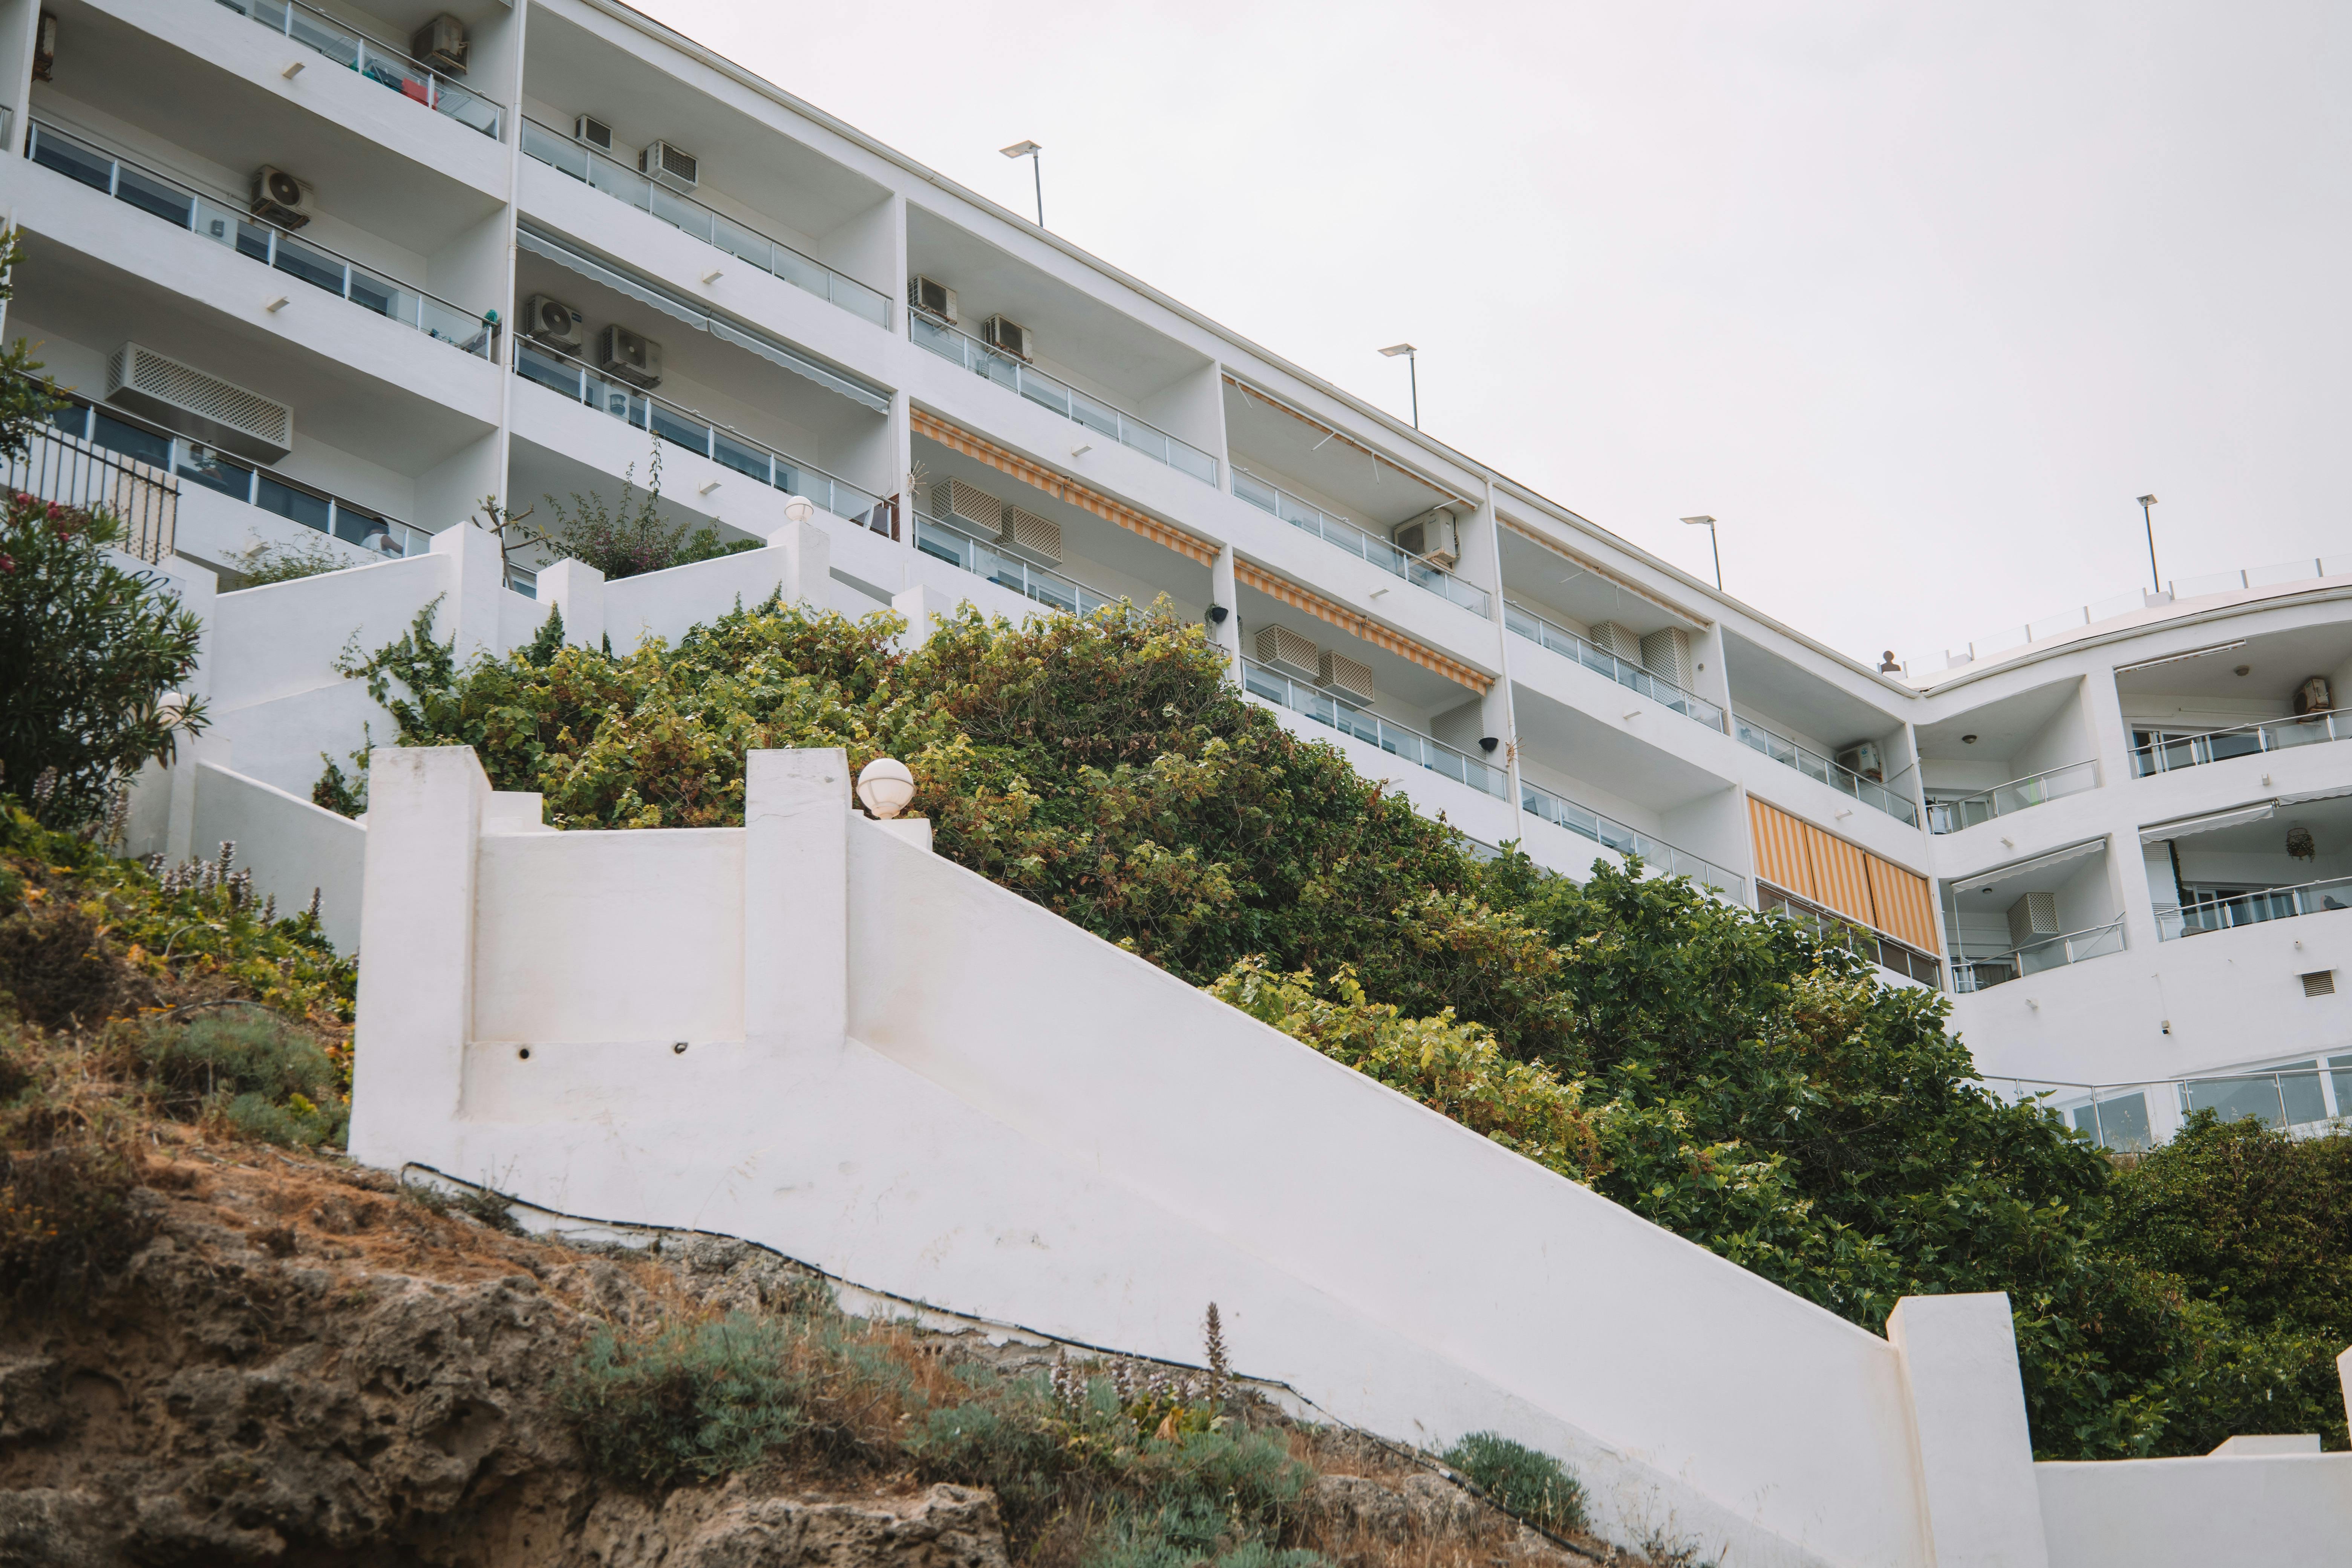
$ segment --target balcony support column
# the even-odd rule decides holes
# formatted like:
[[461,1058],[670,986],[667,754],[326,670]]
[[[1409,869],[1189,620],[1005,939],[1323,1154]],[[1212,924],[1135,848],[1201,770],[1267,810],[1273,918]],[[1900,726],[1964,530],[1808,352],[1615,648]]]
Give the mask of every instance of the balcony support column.
[[1238,684],[1241,676],[1242,630],[1238,611],[1235,559],[1232,545],[1223,544],[1212,567],[1212,602],[1229,611],[1225,621],[1210,626],[1209,636],[1212,643],[1224,651],[1227,657],[1226,679]]

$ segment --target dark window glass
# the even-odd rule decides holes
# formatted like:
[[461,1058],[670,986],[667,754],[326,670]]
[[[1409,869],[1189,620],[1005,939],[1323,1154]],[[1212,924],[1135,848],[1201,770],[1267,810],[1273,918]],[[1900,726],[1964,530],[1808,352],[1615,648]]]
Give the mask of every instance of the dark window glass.
[[93,409],[93,426],[90,437],[97,445],[138,461],[168,470],[170,464],[170,438],[130,425],[100,410]]
[[116,195],[119,199],[183,227],[190,226],[193,198],[185,193],[127,167],[121,171],[117,183]]
[[190,445],[176,470],[182,478],[242,500],[250,500],[253,470],[207,447]]
[[315,530],[326,531],[330,524],[330,502],[325,499],[294,488],[266,474],[258,474],[256,479],[254,504]]

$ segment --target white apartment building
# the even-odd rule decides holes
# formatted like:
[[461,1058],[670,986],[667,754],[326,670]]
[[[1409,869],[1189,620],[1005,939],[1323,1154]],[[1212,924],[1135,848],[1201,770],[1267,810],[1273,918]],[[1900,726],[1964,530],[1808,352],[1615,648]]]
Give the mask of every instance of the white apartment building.
[[[385,0],[374,10],[289,0],[8,0],[0,9],[0,105],[10,145],[0,195],[24,248],[6,321],[79,397],[59,439],[175,475],[177,555],[228,575],[252,543],[341,540],[355,563],[417,554],[494,495],[516,508],[645,480],[658,452],[664,508],[736,538],[768,538],[803,495],[832,535],[832,605],[863,613],[921,594],[1012,616],[1164,596],[1232,653],[1246,692],[1486,846],[1513,840],[1564,873],[1631,854],[1747,905],[1836,914],[1895,980],[1953,991],[1955,1024],[1990,1076],[2063,1091],[2085,1128],[2118,1145],[2163,1136],[2187,1106],[2213,1103],[2299,1124],[2352,1110],[2352,1037],[2334,980],[2352,958],[2352,748],[2331,694],[2352,689],[2352,563],[2311,563],[2021,627],[2015,645],[1917,679],[1853,660],[1700,582],[611,0]],[[263,670],[214,698],[233,766],[307,796],[320,749],[360,744],[363,704]],[[530,625],[531,575],[517,571],[505,618]]]

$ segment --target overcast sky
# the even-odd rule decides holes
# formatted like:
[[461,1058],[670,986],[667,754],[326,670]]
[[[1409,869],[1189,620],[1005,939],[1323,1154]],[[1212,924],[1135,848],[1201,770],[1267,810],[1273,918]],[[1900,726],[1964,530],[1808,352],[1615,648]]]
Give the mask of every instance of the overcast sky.
[[2147,582],[2138,493],[2157,492],[2156,546],[2167,579],[2352,549],[2345,446],[2352,415],[2352,5],[2315,4],[1623,5],[1174,4],[752,5],[735,0],[640,0],[660,19],[952,178],[1026,212],[1030,171],[995,150],[1024,137],[1043,142],[1046,217],[1059,234],[1308,369],[1403,416],[1406,367],[1373,352],[1402,339],[1420,345],[1423,423],[1432,434],[1698,575],[1711,575],[1705,532],[1675,521],[1702,511],[1720,519],[1726,587],[1747,602],[1859,658],[1890,646],[1922,672],[1966,640]]

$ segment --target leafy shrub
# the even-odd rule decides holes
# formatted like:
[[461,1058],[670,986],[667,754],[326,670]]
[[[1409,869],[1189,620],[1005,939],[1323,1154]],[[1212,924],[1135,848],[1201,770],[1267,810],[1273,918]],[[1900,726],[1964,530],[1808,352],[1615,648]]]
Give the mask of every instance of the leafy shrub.
[[228,557],[240,577],[239,589],[268,585],[348,569],[354,563],[324,536],[288,544],[259,541]]
[[551,496],[543,497],[555,517],[555,526],[546,531],[524,531],[556,554],[581,560],[611,581],[759,548],[759,540],[722,541],[716,526],[667,521],[661,511],[661,450],[656,441],[651,454],[648,487],[641,494],[635,489],[633,467],[626,474],[618,505],[607,501],[600,492],[573,493],[568,506]]
[[596,1331],[557,1388],[558,1403],[581,1436],[590,1468],[625,1485],[659,1489],[684,1476],[702,1479],[749,1468],[788,1447],[807,1426],[796,1381],[787,1370],[794,1328],[787,1321],[734,1314],[722,1321],[664,1327],[647,1339],[629,1339],[608,1329]]
[[1470,1433],[1445,1450],[1440,1458],[1507,1510],[1546,1530],[1557,1532],[1581,1531],[1587,1523],[1583,1489],[1559,1459],[1489,1431]]
[[324,1142],[341,1143],[348,1124],[349,1106],[341,1092],[341,1070],[315,1040],[274,1014],[255,1007],[208,1012],[185,1024],[151,1025],[141,1056],[171,1102],[180,1109],[215,1110],[247,1136],[290,1146],[314,1148]]

